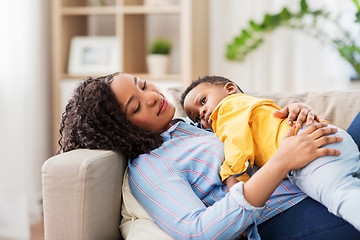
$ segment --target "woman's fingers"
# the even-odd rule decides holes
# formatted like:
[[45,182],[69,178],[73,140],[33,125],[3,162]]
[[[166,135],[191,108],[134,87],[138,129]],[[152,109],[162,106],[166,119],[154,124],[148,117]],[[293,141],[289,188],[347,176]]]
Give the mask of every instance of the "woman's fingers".
[[329,148],[319,148],[317,151],[317,155],[318,157],[327,156],[336,156],[341,154],[342,153],[338,150]]
[[315,139],[319,138],[326,135],[330,135],[335,133],[339,130],[335,127],[327,126],[328,127],[324,126],[326,127],[321,127],[317,129],[317,130],[312,133],[311,132],[311,136]]
[[[341,151],[327,147],[323,147],[324,145],[338,142],[342,141],[342,137],[330,135],[337,132],[337,128],[332,127],[328,127],[328,124],[324,122],[321,123],[315,123],[308,127],[303,131],[295,136],[293,136],[295,130],[295,126],[292,126],[286,134],[280,144],[275,156],[277,156],[285,161],[287,165],[286,165],[290,170],[294,169],[298,169],[306,165],[318,157],[339,155]],[[291,161],[287,161],[290,157]]]
[[318,134],[314,134],[320,136],[325,135],[323,134],[325,133],[321,132],[325,130],[316,131],[319,129],[324,128],[324,129],[329,125],[325,122],[321,122],[319,123],[315,123],[305,129],[300,135],[311,134],[315,132]]
[[320,147],[328,144],[340,142],[344,139],[343,138],[339,136],[323,136],[321,137],[316,140],[315,139],[316,146]]
[[[315,144],[318,148],[328,144],[340,142],[344,139],[343,138],[339,136],[333,136],[330,134],[334,134],[339,130],[335,127],[328,127],[328,124],[324,122],[319,122],[321,123],[316,123],[305,129],[300,135],[307,135],[314,140]],[[332,155],[337,155],[340,153],[338,150],[326,148],[318,149],[321,154],[321,155],[318,156],[322,156],[329,155],[328,152]]]

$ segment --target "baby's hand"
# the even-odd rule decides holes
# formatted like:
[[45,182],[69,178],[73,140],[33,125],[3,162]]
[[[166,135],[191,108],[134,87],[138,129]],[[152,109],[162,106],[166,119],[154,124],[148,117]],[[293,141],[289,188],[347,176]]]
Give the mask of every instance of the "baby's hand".
[[239,182],[234,176],[230,176],[224,181],[226,181],[227,189],[228,193],[229,192],[231,187],[237,183]]
[[318,115],[311,107],[306,104],[302,103],[292,103],[294,104],[290,104],[278,111],[274,111],[273,114],[275,117],[282,118],[286,118],[287,116],[287,125],[292,126],[294,121],[296,120],[296,125],[295,123],[296,128],[300,129],[305,122],[307,126],[310,126],[314,121],[323,122],[325,122],[324,121],[323,117]]

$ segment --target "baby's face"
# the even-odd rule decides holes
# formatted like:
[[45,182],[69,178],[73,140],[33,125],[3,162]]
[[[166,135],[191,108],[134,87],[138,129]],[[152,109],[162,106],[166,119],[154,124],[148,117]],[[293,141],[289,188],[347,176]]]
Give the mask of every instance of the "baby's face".
[[184,100],[184,109],[187,115],[192,121],[196,122],[200,122],[205,129],[212,129],[212,121],[210,116],[216,107],[221,101],[223,99],[227,96],[231,94],[227,89],[226,86],[218,85],[213,84],[204,82],[206,83],[201,83],[191,90],[187,95]]

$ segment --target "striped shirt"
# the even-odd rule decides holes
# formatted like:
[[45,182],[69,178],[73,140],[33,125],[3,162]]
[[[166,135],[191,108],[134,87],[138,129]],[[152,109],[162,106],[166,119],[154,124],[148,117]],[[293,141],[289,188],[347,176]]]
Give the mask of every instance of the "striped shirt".
[[224,159],[223,143],[212,133],[180,121],[162,134],[164,142],[160,147],[129,162],[129,184],[134,195],[148,212],[159,226],[175,239],[236,239],[245,229],[250,239],[260,239],[256,226],[261,223],[296,204],[307,196],[288,181],[283,181],[273,194],[264,207],[256,208],[247,202],[242,193],[243,182],[236,183],[227,194],[226,186],[221,181],[219,173],[220,167]]

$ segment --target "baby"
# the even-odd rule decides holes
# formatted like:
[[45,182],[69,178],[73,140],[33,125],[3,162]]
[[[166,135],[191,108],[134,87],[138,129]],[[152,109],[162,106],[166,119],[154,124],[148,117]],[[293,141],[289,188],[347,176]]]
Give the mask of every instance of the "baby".
[[[272,157],[284,135],[290,128],[285,119],[273,117],[273,112],[280,109],[273,101],[257,98],[244,94],[236,84],[228,79],[217,76],[206,76],[192,83],[182,94],[181,103],[188,117],[195,122],[200,122],[203,128],[211,128],[224,144],[225,150],[225,160],[222,165],[220,175],[229,188],[238,181],[248,181],[254,165],[261,167]],[[332,213],[343,218],[360,230],[360,206],[358,202],[360,198],[360,183],[359,174],[360,170],[359,151],[351,136],[339,128],[337,134],[344,141],[327,146],[341,151],[341,155],[320,157],[302,169],[290,172],[288,176],[290,180],[311,197],[325,205]],[[293,134],[299,133],[308,126],[304,125],[297,131]]]

